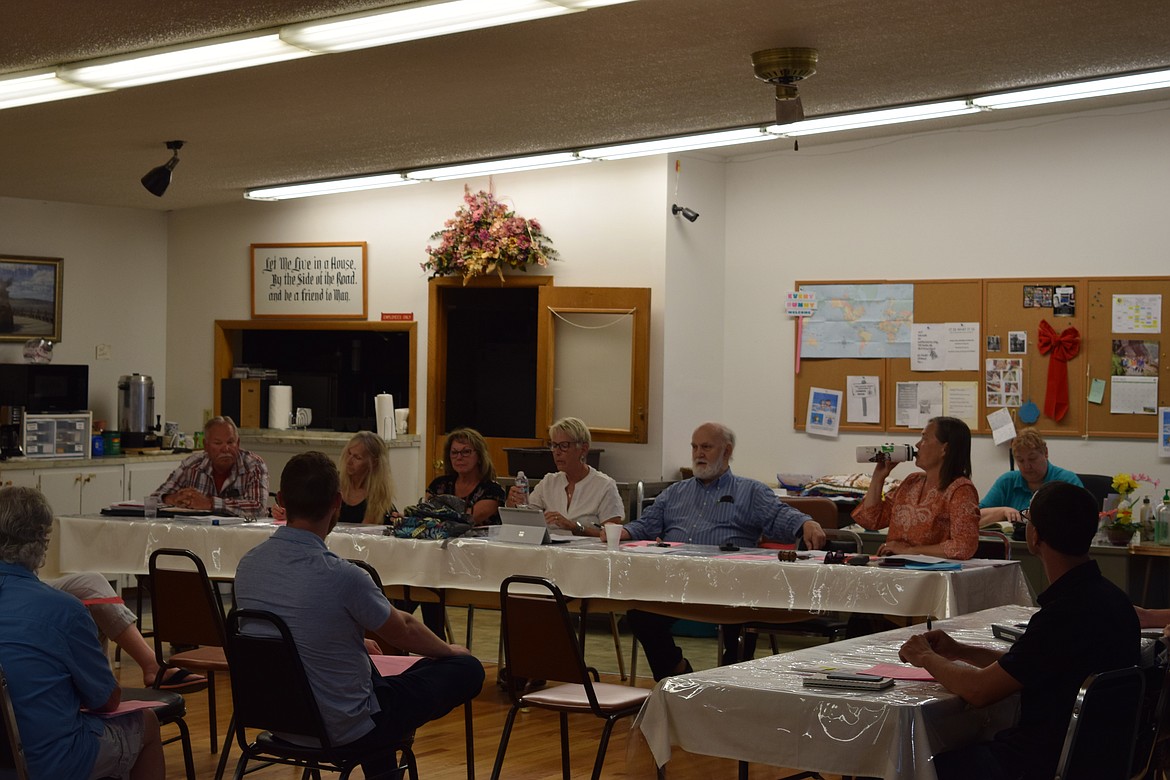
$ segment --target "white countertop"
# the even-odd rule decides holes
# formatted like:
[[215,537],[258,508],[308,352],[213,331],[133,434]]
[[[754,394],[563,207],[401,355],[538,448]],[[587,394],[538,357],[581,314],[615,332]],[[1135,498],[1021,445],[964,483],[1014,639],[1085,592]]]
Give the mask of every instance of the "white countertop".
[[189,452],[176,453],[170,450],[156,450],[146,454],[126,454],[115,456],[106,456],[94,458],[23,458],[0,461],[0,471],[9,470],[34,470],[104,466],[119,466],[129,463],[170,462],[179,462],[189,455]]
[[[309,445],[344,445],[354,434],[350,432],[341,432],[309,429],[305,430],[256,429],[239,429],[241,442],[250,445],[288,445],[302,447]],[[421,435],[405,435],[386,442],[389,448],[417,448],[421,443]]]

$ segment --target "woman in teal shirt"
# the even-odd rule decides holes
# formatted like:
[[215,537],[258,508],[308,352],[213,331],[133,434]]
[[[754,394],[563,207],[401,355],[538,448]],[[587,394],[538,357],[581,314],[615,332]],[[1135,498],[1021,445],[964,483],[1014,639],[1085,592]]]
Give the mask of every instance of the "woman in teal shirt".
[[1048,459],[1048,450],[1046,442],[1034,428],[1025,428],[1018,433],[1010,447],[1019,471],[1009,471],[1001,475],[980,501],[981,525],[1002,522],[1022,523],[1020,512],[1028,508],[1032,496],[1043,484],[1054,481],[1066,482],[1083,487],[1081,480],[1075,473],[1051,464]]

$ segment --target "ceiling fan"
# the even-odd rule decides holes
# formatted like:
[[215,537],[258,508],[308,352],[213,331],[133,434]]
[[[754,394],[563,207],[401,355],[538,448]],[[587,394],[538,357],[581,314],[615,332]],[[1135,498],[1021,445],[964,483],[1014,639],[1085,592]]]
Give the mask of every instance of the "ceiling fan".
[[755,51],[751,55],[755,76],[759,79],[774,85],[776,90],[776,119],[778,124],[787,124],[804,120],[804,114],[796,83],[815,74],[818,57],[817,49],[802,47],[784,47]]

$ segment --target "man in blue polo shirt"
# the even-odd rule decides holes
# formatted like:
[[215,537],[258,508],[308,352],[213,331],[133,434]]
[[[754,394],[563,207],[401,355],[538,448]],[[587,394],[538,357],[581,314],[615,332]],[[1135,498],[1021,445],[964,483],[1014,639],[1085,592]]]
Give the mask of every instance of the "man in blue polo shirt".
[[[774,541],[790,543],[801,537],[809,550],[824,547],[825,533],[818,523],[780,500],[773,491],[759,481],[734,475],[729,468],[735,444],[735,434],[725,425],[709,422],[695,429],[691,441],[693,478],[673,484],[661,493],[639,518],[623,526],[622,539],[654,540],[704,545],[732,544],[738,547],[756,547],[762,536]],[[635,636],[642,645],[656,680],[688,671],[691,666],[673,640],[671,630],[676,618],[640,610],[629,610],[627,619]],[[736,661],[734,648],[740,631],[739,625],[724,625],[724,664]],[[754,637],[744,644],[749,655],[754,646]]]
[[1026,535],[1029,551],[1041,559],[1050,586],[1036,598],[1041,610],[1033,615],[1024,634],[1006,652],[958,642],[939,629],[912,636],[899,651],[903,661],[927,669],[938,682],[973,706],[984,706],[1020,692],[1020,717],[1017,725],[998,733],[992,742],[980,743],[934,757],[938,780],[1052,780],[1079,687],[1089,675],[1138,664],[1140,641],[1138,620],[1126,594],[1102,576],[1099,567],[1087,554],[1099,520],[1095,499],[1083,488],[1059,481],[1043,485],[1031,500]]
[[96,625],[80,600],[39,581],[35,573],[44,562],[53,516],[51,507],[40,491],[25,487],[0,487],[0,662],[7,680],[31,778],[73,779],[123,777],[140,780],[165,778],[165,766],[157,718],[148,710],[138,710],[107,719],[91,713],[113,712],[120,703],[121,693],[98,639]]
[[1044,484],[1055,481],[1060,481],[1083,487],[1081,480],[1075,473],[1051,464],[1048,458],[1048,446],[1035,428],[1025,428],[1018,433],[1010,445],[1018,470],[1006,472],[999,477],[980,501],[981,525],[1000,522],[1021,523],[1020,512],[1028,508],[1033,494]]
[[[339,471],[324,453],[309,452],[292,457],[282,472],[278,500],[287,513],[287,525],[243,557],[236,572],[235,591],[239,607],[272,611],[286,622],[300,653],[330,739],[338,745],[394,744],[423,724],[441,716],[479,694],[485,674],[481,663],[463,647],[446,643],[409,614],[393,608],[367,572],[327,550],[325,539],[336,524],[341,501]],[[364,640],[368,629],[394,646],[425,657],[399,675],[384,678],[373,675]],[[367,777],[387,777],[394,768],[390,752],[362,766]]]

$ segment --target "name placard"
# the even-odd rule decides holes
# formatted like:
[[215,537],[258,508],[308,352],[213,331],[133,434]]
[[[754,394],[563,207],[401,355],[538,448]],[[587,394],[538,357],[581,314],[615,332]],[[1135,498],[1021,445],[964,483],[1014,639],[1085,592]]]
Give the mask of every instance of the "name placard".
[[271,244],[251,244],[252,318],[300,318],[367,319],[367,244],[363,242]]

